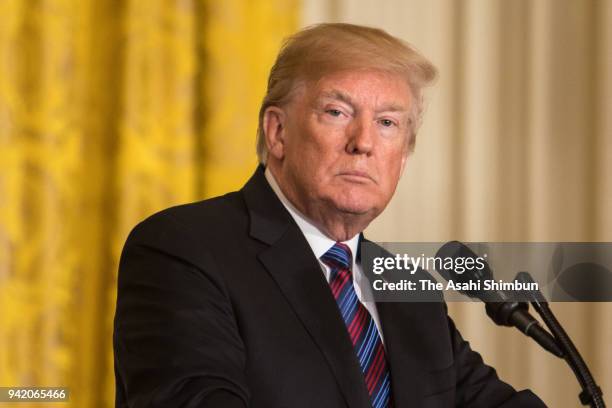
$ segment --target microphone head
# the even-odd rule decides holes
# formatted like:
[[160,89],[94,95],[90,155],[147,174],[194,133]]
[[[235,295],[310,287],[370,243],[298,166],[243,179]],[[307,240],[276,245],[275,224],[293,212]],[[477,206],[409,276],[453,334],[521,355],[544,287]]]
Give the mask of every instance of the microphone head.
[[436,258],[440,261],[436,263],[436,268],[442,277],[448,281],[452,281],[468,288],[459,291],[472,298],[476,298],[485,301],[500,301],[496,296],[486,292],[482,289],[484,280],[488,280],[493,279],[493,274],[487,262],[473,251],[466,245],[457,241],[451,241],[441,246],[436,254]]
[[[526,290],[522,292],[523,297],[527,297],[523,300],[531,302],[536,302],[542,304],[547,303],[546,299],[540,291],[539,288],[535,290]],[[537,282],[533,278],[527,271],[522,271],[517,274],[515,278],[515,282],[526,284],[532,284]]]

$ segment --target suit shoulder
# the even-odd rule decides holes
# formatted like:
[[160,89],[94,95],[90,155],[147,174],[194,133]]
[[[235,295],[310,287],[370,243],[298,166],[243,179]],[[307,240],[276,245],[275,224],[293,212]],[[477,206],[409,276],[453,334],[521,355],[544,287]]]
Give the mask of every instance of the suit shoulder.
[[242,196],[239,192],[233,192],[225,195],[195,202],[170,207],[153,214],[136,225],[129,234],[126,245],[160,240],[175,239],[184,240],[196,233],[200,240],[210,234],[219,235],[220,231],[228,228],[230,219],[234,223],[246,220],[246,208]]

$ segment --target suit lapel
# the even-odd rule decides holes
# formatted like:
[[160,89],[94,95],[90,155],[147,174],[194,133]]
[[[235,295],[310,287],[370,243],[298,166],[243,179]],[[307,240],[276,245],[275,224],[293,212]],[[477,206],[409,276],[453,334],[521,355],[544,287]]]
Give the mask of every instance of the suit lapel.
[[306,329],[325,357],[350,407],[369,407],[369,398],[365,388],[363,376],[338,308],[320,268],[309,247],[295,244],[304,239],[296,226],[290,229],[277,244],[260,254],[260,259],[278,284],[281,290]]
[[415,332],[411,329],[424,324],[419,320],[417,303],[382,302],[377,302],[377,308],[385,341],[385,347],[391,373],[393,392],[393,398],[396,407],[421,406],[422,390],[418,388],[420,383],[418,379],[419,373],[423,372],[422,362],[419,360],[415,351],[421,349],[415,340]]
[[260,260],[276,282],[306,330],[317,345],[328,363],[349,406],[353,408],[371,408],[362,373],[351,342],[333,296],[308,243],[296,224],[269,186],[260,167],[243,190],[251,220],[250,231],[251,236],[270,245],[258,255]]

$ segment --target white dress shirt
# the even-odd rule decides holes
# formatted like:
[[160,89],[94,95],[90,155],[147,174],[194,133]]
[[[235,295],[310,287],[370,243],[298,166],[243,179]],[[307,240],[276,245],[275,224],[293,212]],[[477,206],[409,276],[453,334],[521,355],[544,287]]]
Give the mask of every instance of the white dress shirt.
[[[328,284],[330,281],[330,268],[326,265],[320,259],[336,242],[325,235],[291,204],[281,190],[270,170],[266,168],[265,173],[265,177],[273,190],[295,221],[309,244],[320,265]],[[365,307],[372,317],[375,323],[382,341],[384,341],[375,302],[371,301],[364,301],[364,298],[372,299],[371,287],[361,268],[361,264],[356,262],[355,255],[358,249],[359,233],[349,240],[342,242],[351,248],[353,259],[353,265],[352,272],[354,289],[359,300]]]

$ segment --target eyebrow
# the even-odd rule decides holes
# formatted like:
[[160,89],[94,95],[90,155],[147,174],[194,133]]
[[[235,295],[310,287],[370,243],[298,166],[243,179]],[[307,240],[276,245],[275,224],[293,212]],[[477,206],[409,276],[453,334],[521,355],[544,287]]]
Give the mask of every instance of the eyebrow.
[[330,91],[326,91],[321,93],[320,97],[323,98],[329,98],[341,101],[350,105],[353,106],[354,104],[350,96],[349,95],[338,90],[332,90]]
[[[320,98],[329,98],[333,99],[338,100],[347,104],[354,108],[355,104],[350,96],[350,95],[338,90],[332,90],[330,91],[326,91],[321,93]],[[390,103],[382,106],[382,107],[376,110],[377,113],[382,112],[407,112],[408,110],[403,106],[399,104],[394,103]]]

